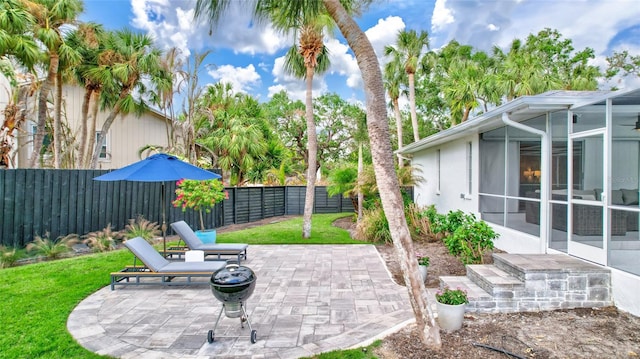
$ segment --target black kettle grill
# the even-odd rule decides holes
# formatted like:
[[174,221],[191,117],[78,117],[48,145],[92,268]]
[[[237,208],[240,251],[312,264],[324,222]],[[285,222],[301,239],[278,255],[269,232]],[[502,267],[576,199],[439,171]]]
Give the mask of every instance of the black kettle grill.
[[208,331],[208,342],[211,343],[215,340],[215,332],[223,312],[229,318],[240,318],[241,328],[244,328],[244,322],[247,322],[250,330],[250,339],[251,343],[255,343],[257,339],[257,332],[252,327],[247,313],[245,309],[245,302],[252,294],[255,288],[257,278],[254,272],[248,267],[235,264],[229,264],[224,267],[214,272],[211,277],[210,282],[211,291],[216,298],[223,303],[223,305],[217,318],[214,329]]

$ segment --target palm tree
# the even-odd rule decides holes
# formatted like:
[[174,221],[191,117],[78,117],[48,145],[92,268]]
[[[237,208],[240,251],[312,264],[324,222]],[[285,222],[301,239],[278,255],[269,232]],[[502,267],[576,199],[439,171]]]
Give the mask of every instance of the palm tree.
[[214,166],[219,167],[223,170],[223,179],[233,185],[243,185],[251,168],[261,161],[267,150],[267,145],[260,121],[261,112],[258,102],[249,95],[241,94],[234,94],[231,85],[227,83],[218,83],[207,88],[207,92],[200,98],[198,112],[201,116],[198,127],[202,130],[196,142],[210,152],[215,159]]
[[302,237],[308,239],[311,235],[311,219],[314,207],[316,174],[319,167],[317,159],[318,143],[313,111],[312,85],[314,74],[325,72],[329,67],[328,51],[323,41],[323,29],[326,25],[320,21],[321,17],[301,26],[299,38],[299,47],[293,46],[286,55],[285,66],[285,71],[306,80],[305,114],[307,129],[307,150],[308,154],[307,177]]
[[429,46],[428,32],[422,31],[418,34],[415,30],[404,30],[399,32],[395,46],[385,45],[384,52],[386,56],[391,55],[394,62],[402,63],[408,78],[409,90],[409,100],[411,112],[411,117],[414,135],[414,141],[416,142],[420,139],[419,134],[415,101],[415,74],[417,71],[423,49]]
[[[403,138],[402,119],[399,104],[399,99],[401,92],[402,85],[406,80],[406,73],[401,67],[399,62],[394,59],[386,64],[384,68],[384,81],[385,87],[389,96],[394,113],[396,124],[398,149],[403,147]],[[402,156],[398,153],[397,158],[399,167],[403,167],[403,161]]]
[[[391,234],[398,255],[414,313],[419,333],[424,343],[436,347],[441,345],[440,335],[431,309],[423,295],[425,288],[419,273],[418,266],[414,253],[412,240],[403,209],[403,203],[398,180],[395,174],[394,159],[390,141],[384,89],[379,63],[375,52],[369,40],[339,0],[315,0],[293,1],[286,1],[288,15],[295,15],[305,12],[313,17],[325,9],[332,17],[354,53],[362,75],[366,97],[367,117],[367,124],[371,146],[374,169],[384,211],[388,221]],[[194,16],[199,17],[206,14],[213,25],[219,20],[221,14],[229,4],[229,1],[215,0],[197,0]],[[262,4],[279,0],[261,0]]]
[[[102,84],[92,80],[88,75],[88,70],[99,67],[99,60],[103,54],[105,43],[106,33],[102,25],[95,23],[83,23],[73,32],[68,37],[67,42],[79,51],[83,59],[81,63],[73,67],[72,70],[76,83],[84,88],[84,95],[81,110],[81,114],[77,162],[79,168],[86,168],[87,164],[88,150],[89,111],[91,103],[91,99],[95,98],[94,104],[97,104],[97,96],[93,96],[101,92]],[[95,130],[95,119],[93,119],[93,127]]]
[[107,42],[107,48],[106,55],[116,60],[90,70],[88,74],[92,80],[103,84],[103,90],[101,94],[101,102],[102,108],[112,108],[97,135],[96,142],[91,158],[90,167],[95,168],[97,164],[103,142],[111,126],[117,115],[135,112],[139,115],[148,107],[142,98],[134,99],[133,94],[136,90],[143,94],[147,92],[147,88],[142,80],[148,78],[151,84],[158,82],[153,80],[158,77],[168,76],[167,71],[162,71],[161,64],[161,52],[153,46],[153,40],[148,35],[134,33],[127,30],[120,30],[110,36]]
[[[41,53],[31,33],[32,29],[35,24],[35,17],[28,10],[26,6],[27,2],[22,0],[4,0],[0,5],[0,58],[7,56],[12,56],[22,65],[30,71],[34,69],[35,64],[41,59]],[[12,79],[14,75],[14,71],[2,71],[7,78]]]
[[48,59],[47,68],[47,76],[41,86],[38,102],[38,109],[37,126],[33,144],[33,152],[30,161],[30,167],[36,167],[40,159],[40,155],[46,131],[46,121],[48,105],[48,97],[56,80],[61,57],[67,57],[67,62],[71,63],[79,60],[79,54],[72,48],[66,44],[62,31],[61,26],[74,23],[77,17],[83,10],[82,0],[40,0],[36,2],[29,2],[29,11],[34,17],[36,22],[33,31],[34,36],[44,47]]

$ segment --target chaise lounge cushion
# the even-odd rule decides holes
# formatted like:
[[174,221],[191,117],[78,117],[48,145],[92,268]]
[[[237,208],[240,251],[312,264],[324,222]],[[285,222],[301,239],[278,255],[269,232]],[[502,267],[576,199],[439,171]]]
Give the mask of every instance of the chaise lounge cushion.
[[621,189],[622,195],[623,204],[628,206],[631,205],[638,205],[639,201],[639,198],[638,189]]
[[215,243],[203,243],[191,228],[185,221],[180,221],[171,223],[171,227],[191,250],[217,251],[245,251],[249,245],[242,243],[227,243],[223,244]]
[[125,246],[153,272],[164,273],[197,272],[213,273],[215,271],[225,266],[226,262],[219,261],[213,262],[171,262],[164,258],[145,240],[141,236],[125,241]]

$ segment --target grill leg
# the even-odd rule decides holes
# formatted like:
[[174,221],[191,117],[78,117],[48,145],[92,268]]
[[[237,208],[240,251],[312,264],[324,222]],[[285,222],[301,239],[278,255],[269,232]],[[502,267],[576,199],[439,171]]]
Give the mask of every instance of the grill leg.
[[223,305],[220,311],[214,326],[213,332],[214,330],[214,333],[216,328],[217,330],[217,327],[221,318],[222,314],[223,313],[225,304],[223,302]]
[[242,328],[244,328],[242,322],[243,318],[247,323],[251,331],[253,330],[250,322],[249,317],[247,313],[243,302],[240,303],[242,304],[240,304],[243,315],[241,318],[241,324]]

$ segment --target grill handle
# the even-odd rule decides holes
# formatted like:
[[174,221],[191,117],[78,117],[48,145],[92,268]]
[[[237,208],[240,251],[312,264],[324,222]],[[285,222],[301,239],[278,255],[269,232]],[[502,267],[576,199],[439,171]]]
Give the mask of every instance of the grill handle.
[[231,263],[233,264],[228,264],[224,267],[229,270],[232,271],[239,268],[239,265],[237,264]]

